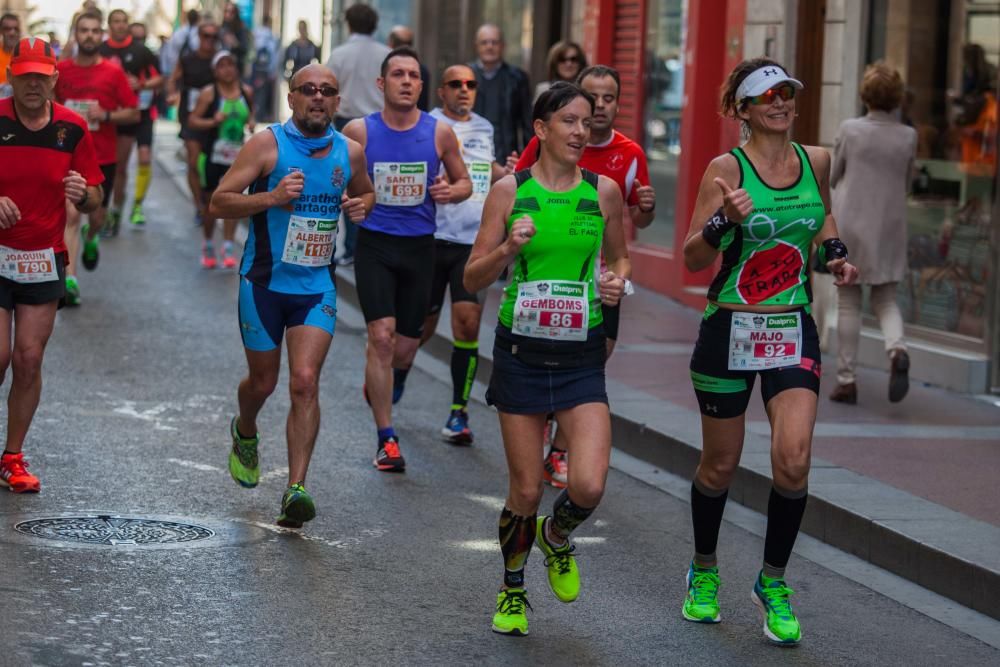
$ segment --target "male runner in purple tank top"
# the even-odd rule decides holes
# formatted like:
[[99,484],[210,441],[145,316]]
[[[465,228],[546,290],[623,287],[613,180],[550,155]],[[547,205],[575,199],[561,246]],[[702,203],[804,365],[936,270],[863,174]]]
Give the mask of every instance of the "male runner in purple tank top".
[[[378,86],[384,93],[385,109],[347,124],[342,133],[363,145],[376,193],[376,206],[360,227],[357,240],[355,270],[359,300],[367,325],[368,340],[365,379],[365,397],[370,403],[378,432],[378,446],[374,466],[381,471],[404,472],[405,464],[392,423],[393,369],[409,370],[417,351],[430,299],[434,247],[435,205],[461,202],[471,195],[472,185],[461,155],[461,146],[452,128],[418,109],[416,105],[423,85],[417,53],[406,46],[391,51],[382,63]],[[447,177],[436,175],[443,164]]]

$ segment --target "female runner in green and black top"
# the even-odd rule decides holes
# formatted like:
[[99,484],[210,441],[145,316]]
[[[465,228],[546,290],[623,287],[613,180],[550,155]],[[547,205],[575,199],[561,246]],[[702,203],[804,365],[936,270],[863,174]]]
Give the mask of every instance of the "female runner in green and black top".
[[809,260],[813,245],[839,285],[851,284],[857,277],[830,211],[829,179],[830,157],[824,148],[797,145],[788,138],[795,114],[795,95],[803,86],[773,60],[759,58],[742,62],[732,71],[723,87],[722,112],[742,123],[746,144],[712,160],[703,177],[684,250],[685,264],[691,272],[706,269],[722,252],[722,265],[709,290],[709,301],[689,368],[702,415],[703,450],[690,493],[696,550],[688,571],[683,616],[690,621],[712,623],[720,621],[716,548],[727,493],[743,447],[745,412],[757,374],[761,376],[761,391],[770,423],[773,484],[769,500],[763,563],[751,597],[763,613],[765,636],[779,644],[797,644],[802,634],[788,598],[792,591],[783,578],[804,511],[820,376],[820,352],[816,327],[810,312]]
[[[563,602],[573,602],[580,592],[579,574],[568,535],[593,512],[603,495],[610,455],[611,435],[604,372],[606,354],[601,305],[617,305],[631,271],[621,222],[623,206],[619,188],[612,180],[576,166],[587,144],[594,100],[575,84],[557,83],[539,97],[534,107],[534,130],[541,143],[541,158],[529,169],[503,178],[494,185],[485,202],[481,226],[465,270],[464,287],[473,293],[490,285],[509,264],[512,276],[501,303],[494,352],[494,368],[486,398],[498,411],[510,477],[506,504],[499,518],[499,537],[505,572],[491,628],[498,633],[521,635],[528,634],[523,569],[533,541],[544,555],[551,591]],[[537,516],[543,480],[542,436],[547,413],[554,413],[560,428],[567,434],[571,452],[568,485],[555,500],[551,517]],[[600,273],[600,254],[603,246],[608,271]]]

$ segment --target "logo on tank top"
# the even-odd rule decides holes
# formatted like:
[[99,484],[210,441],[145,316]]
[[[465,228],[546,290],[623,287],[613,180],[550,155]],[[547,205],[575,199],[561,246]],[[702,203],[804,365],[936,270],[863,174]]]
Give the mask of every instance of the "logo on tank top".
[[618,171],[623,167],[624,163],[624,157],[622,153],[618,152],[613,154],[608,158],[607,165],[608,170],[613,171]]
[[333,169],[331,176],[331,183],[334,187],[342,190],[344,186],[345,182],[345,175],[343,170],[339,165]]
[[804,258],[796,245],[777,239],[775,245],[764,250],[754,250],[743,265],[737,278],[736,289],[741,299],[748,304],[757,304],[777,295],[798,284],[804,265]]

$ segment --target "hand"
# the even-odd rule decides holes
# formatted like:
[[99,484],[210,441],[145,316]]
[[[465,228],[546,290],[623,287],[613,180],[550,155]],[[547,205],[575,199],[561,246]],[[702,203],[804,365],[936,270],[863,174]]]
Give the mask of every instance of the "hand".
[[178,92],[167,94],[166,101],[167,106],[177,106],[180,101],[180,93]]
[[280,206],[288,203],[301,196],[304,186],[304,173],[296,171],[288,174],[280,180],[276,187],[271,192],[272,200],[274,206]]
[[638,200],[638,207],[641,213],[650,213],[655,208],[656,202],[656,196],[655,189],[650,185],[644,185],[636,178],[635,183]]
[[527,215],[523,215],[513,223],[505,243],[508,247],[508,254],[515,255],[519,253],[522,247],[529,243],[531,239],[536,233],[536,229],[533,221],[531,217]]
[[0,197],[0,229],[9,229],[20,220],[20,211],[14,202],[9,197]]
[[226,114],[221,111],[217,111],[213,116],[213,120],[217,126],[222,124],[226,118]]
[[350,221],[356,224],[360,224],[364,220],[366,213],[364,202],[361,198],[351,198],[345,192],[341,199],[341,209]]
[[599,294],[602,304],[613,307],[618,304],[624,292],[625,280],[609,270],[601,273],[598,288]]
[[713,181],[721,189],[723,196],[723,207],[726,218],[735,223],[740,223],[746,219],[753,210],[753,203],[748,193],[742,188],[733,190],[724,179],[717,177]]
[[87,121],[96,121],[100,122],[104,121],[106,111],[101,107],[99,103],[92,103],[87,112]]
[[63,180],[65,188],[65,196],[68,201],[75,204],[81,200],[87,190],[87,184],[85,178],[76,171],[70,170],[67,175]]
[[519,156],[517,151],[512,151],[510,155],[507,158],[505,163],[504,168],[506,175],[513,174],[516,170],[516,165],[518,161]]
[[135,91],[139,90],[141,88],[141,84],[136,76],[130,74],[126,74],[129,84],[132,90]]
[[846,258],[837,258],[826,263],[827,268],[834,277],[834,284],[837,286],[847,286],[855,283],[859,274],[857,267],[847,262]]
[[247,128],[249,132],[251,135],[255,132],[256,124],[255,120],[251,118],[248,122],[247,124]]
[[437,204],[446,204],[451,202],[451,186],[443,175],[438,175],[429,189],[430,196]]

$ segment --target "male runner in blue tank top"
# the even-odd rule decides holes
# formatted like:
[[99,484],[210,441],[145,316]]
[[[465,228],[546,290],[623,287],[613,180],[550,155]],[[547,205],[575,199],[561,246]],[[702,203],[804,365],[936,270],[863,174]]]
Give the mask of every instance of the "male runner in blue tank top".
[[[405,464],[392,423],[393,368],[408,369],[416,355],[430,298],[433,263],[436,204],[456,203],[467,199],[473,190],[455,133],[448,125],[419,110],[416,105],[423,86],[417,53],[406,46],[391,51],[382,63],[378,87],[384,92],[384,110],[352,121],[344,129],[344,134],[364,146],[370,176],[375,184],[375,208],[360,226],[356,248],[355,274],[359,300],[367,325],[368,340],[364,392],[370,403],[378,432],[378,446],[374,464],[379,471],[404,472]],[[442,165],[448,178],[438,174]]]
[[303,486],[321,420],[318,396],[319,375],[334,333],[336,314],[336,293],[332,258],[337,224],[341,211],[358,224],[374,206],[374,195],[362,147],[333,129],[332,121],[340,100],[337,80],[327,67],[312,64],[297,72],[290,82],[288,101],[293,117],[283,125],[276,124],[250,138],[219,185],[209,205],[213,215],[228,219],[252,217],[251,226],[240,269],[239,320],[249,371],[238,389],[239,413],[229,424],[233,444],[229,459],[230,474],[241,486],[253,488],[259,480],[257,415],[276,386],[280,369],[282,337],[287,329],[291,407],[287,422],[290,484],[283,497],[279,525],[297,528],[316,515],[314,502]]

